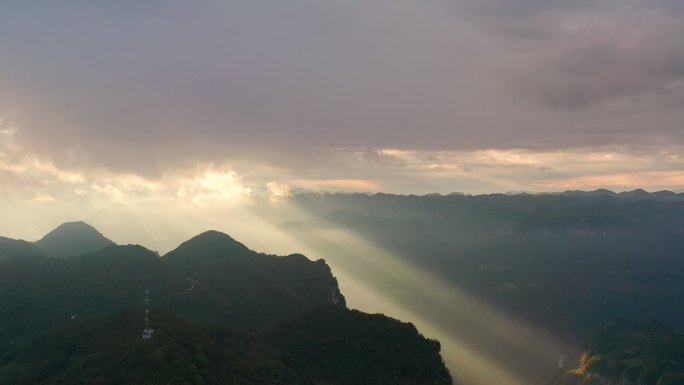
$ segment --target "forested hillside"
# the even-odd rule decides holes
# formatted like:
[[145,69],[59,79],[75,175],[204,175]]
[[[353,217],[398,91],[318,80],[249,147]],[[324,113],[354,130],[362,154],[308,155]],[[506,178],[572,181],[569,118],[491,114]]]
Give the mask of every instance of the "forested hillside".
[[[300,254],[279,257],[255,252],[223,233],[212,231],[194,237],[163,257],[141,246],[106,245],[96,251],[66,258],[23,252],[33,250],[28,243],[9,243],[8,258],[0,262],[0,372],[0,385],[100,384],[423,384],[451,384],[451,378],[440,355],[440,343],[425,338],[411,325],[383,316],[348,310],[335,278],[325,260],[312,261]],[[149,326],[154,329],[153,339],[142,340],[142,330],[146,326],[144,309],[149,310]],[[69,244],[70,236],[59,240],[59,231],[51,233],[54,244]]]

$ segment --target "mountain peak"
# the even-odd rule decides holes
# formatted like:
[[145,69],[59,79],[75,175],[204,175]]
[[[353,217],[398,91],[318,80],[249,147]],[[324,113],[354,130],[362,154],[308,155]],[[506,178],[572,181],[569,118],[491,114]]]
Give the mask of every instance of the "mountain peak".
[[214,245],[235,250],[250,251],[247,247],[227,234],[219,231],[214,230],[210,230],[199,234],[188,241],[195,244],[204,243],[210,243]]
[[618,194],[618,195],[629,196],[646,196],[651,195],[646,191],[644,190],[639,188],[631,191],[625,191]]
[[75,221],[71,222],[65,222],[56,227],[53,231],[64,230],[90,231],[93,231],[99,233],[94,227],[82,221]]
[[192,238],[191,239],[191,240],[196,239],[194,240],[203,239],[220,239],[227,240],[235,242],[237,242],[236,240],[227,234],[216,230],[209,230],[204,232],[203,232]]
[[228,235],[219,231],[211,230],[202,233],[181,244],[178,248],[166,254],[164,257],[179,258],[194,257],[216,257],[220,258],[237,256],[241,257],[255,253],[243,244],[237,241]]
[[601,188],[602,189],[597,189],[589,192],[590,194],[595,195],[600,195],[613,196],[617,195],[616,193],[612,191],[607,189]]
[[47,251],[53,255],[67,257],[80,255],[99,250],[115,243],[105,237],[91,225],[81,221],[63,223],[33,244]]

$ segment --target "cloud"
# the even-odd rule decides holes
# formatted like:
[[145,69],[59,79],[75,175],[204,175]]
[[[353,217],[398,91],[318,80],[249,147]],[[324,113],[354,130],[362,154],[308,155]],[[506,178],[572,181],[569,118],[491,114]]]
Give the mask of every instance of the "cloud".
[[288,198],[291,197],[291,191],[290,187],[286,184],[277,182],[273,181],[266,184],[270,202],[275,203]]
[[301,189],[311,190],[319,192],[376,192],[382,190],[384,184],[380,181],[371,179],[341,179],[320,178],[316,179],[294,179],[289,182]]
[[667,0],[591,1],[552,1],[522,0],[477,2],[465,0],[455,3],[462,6],[480,28],[499,34],[498,38],[509,43],[519,54],[530,58],[521,63],[526,67],[517,74],[522,76],[519,86],[534,92],[539,100],[557,108],[582,108],[599,106],[604,103],[626,102],[631,109],[655,96],[659,104],[684,101],[684,47],[679,37],[684,34],[684,9],[680,3]]
[[375,165],[386,166],[390,165],[397,166],[401,166],[405,163],[400,158],[394,154],[398,151],[396,150],[384,149],[376,149],[366,148],[363,152],[363,157],[371,166]]
[[206,205],[225,203],[233,204],[238,203],[249,197],[251,193],[251,188],[246,187],[242,184],[241,179],[234,171],[225,172],[207,171],[195,178],[181,181],[178,191],[178,196],[182,198],[186,198],[195,204]]
[[[679,190],[684,188],[684,159],[681,155],[684,151],[683,146],[645,146],[638,148],[613,146],[562,150],[495,149],[467,151],[436,151],[380,149],[396,158],[401,166],[388,164],[367,168],[365,161],[359,154],[365,153],[365,149],[348,149],[338,152],[338,162],[345,165],[345,170],[358,170],[356,175],[364,175],[377,185],[367,185],[365,189],[357,185],[357,190],[403,193],[420,193],[461,191],[471,193],[489,193],[507,191],[527,191],[532,192],[561,191],[567,189],[586,189],[607,188],[619,191],[643,188],[650,190],[672,189]],[[336,172],[330,169],[322,174]]]
[[[12,129],[0,128],[24,154],[64,170],[100,170],[155,179],[181,168],[192,168],[197,162],[272,168],[301,173],[304,180],[322,166],[340,170],[338,149],[368,149],[358,155],[377,168],[399,165],[397,158],[378,149],[388,149],[424,152],[523,149],[537,152],[607,146],[637,147],[646,144],[684,144],[684,53],[679,37],[684,35],[684,10],[680,2],[665,0],[554,0],[433,0],[421,1],[395,0],[220,2],[189,3],[181,1],[106,4],[69,0],[56,9],[18,2],[5,7],[0,15],[0,49],[5,53],[0,74],[0,111],[13,111]],[[356,175],[321,175],[320,179],[363,180]],[[433,170],[449,170],[453,165],[433,161]]]
[[34,202],[45,203],[53,203],[57,201],[55,198],[50,195],[46,194],[39,194],[41,193],[37,194],[33,200]]
[[607,188],[618,191],[625,191],[634,189],[641,186],[646,186],[651,191],[671,189],[679,192],[684,186],[684,170],[678,171],[631,172],[613,174],[579,176],[566,179],[556,180],[547,180],[534,183],[535,187],[552,191],[565,190],[589,190]]

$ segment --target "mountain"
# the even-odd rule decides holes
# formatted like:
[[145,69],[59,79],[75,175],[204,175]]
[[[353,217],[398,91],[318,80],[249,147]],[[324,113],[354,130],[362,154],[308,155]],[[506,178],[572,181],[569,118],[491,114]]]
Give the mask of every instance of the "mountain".
[[0,261],[13,257],[17,256],[36,255],[46,255],[47,253],[43,250],[31,243],[21,240],[17,240],[0,236]]
[[[194,290],[169,304],[170,309],[200,320],[225,323],[238,330],[257,329],[290,317],[314,306],[334,303],[344,306],[345,300],[329,267],[324,260],[312,261],[300,254],[281,257],[257,253],[223,233],[212,231],[198,235],[161,258],[163,264],[177,272],[186,276],[195,283]],[[196,311],[207,307],[197,306],[197,302],[208,302],[213,304],[210,312]]]
[[152,320],[155,331],[153,339],[146,342],[141,339],[142,311],[131,311],[104,318],[91,320],[19,342],[5,354],[0,356],[0,383],[18,385],[39,383],[43,385],[83,383],[104,385],[136,383],[159,384],[298,384],[381,385],[390,384],[451,385],[451,379],[439,355],[439,344],[420,336],[413,326],[382,316],[365,314],[338,307],[327,306],[315,309],[264,334],[250,335],[237,333],[220,326],[200,324],[182,319],[172,314],[153,310]]
[[35,242],[35,245],[55,256],[68,257],[76,256],[99,250],[115,243],[105,237],[93,227],[83,222],[68,222],[62,224],[47,234],[41,239]]
[[[300,254],[279,257],[255,252],[225,234],[213,231],[198,235],[163,257],[139,245],[110,245],[96,251],[73,257],[22,256],[0,261],[0,367],[0,384],[112,384],[133,383],[164,384],[337,384],[341,385],[364,384],[446,385],[452,382],[440,354],[440,344],[419,334],[414,326],[380,315],[371,315],[347,309],[334,276],[324,260],[312,261]],[[150,342],[142,340],[144,295],[148,290],[154,336]]]
[[319,305],[334,304],[344,306],[345,302],[329,267],[322,259],[314,262],[301,255],[278,257],[256,253],[223,233],[211,232],[196,237],[162,258],[141,246],[125,246],[111,245],[100,250],[72,258],[55,258],[40,256],[12,258],[0,263],[0,314],[0,344],[33,332],[52,328],[69,323],[74,316],[78,319],[111,314],[140,304],[144,290],[150,290],[154,305],[191,319],[222,324],[237,330],[256,330],[279,322]]
[[0,314],[0,344],[25,335],[70,323],[72,318],[80,319],[114,313],[141,304],[143,290],[149,289],[157,296],[166,296],[185,290],[188,284],[185,278],[164,267],[154,253],[140,246],[119,246],[113,245],[93,253],[71,258],[58,258],[35,256],[8,259],[0,264]]
[[256,253],[226,234],[216,231],[207,231],[196,236],[187,241],[182,243],[179,247],[168,253],[163,257],[168,261],[173,260],[177,263],[181,263],[187,265],[203,265],[207,263],[220,263],[224,261],[240,259],[253,256]]

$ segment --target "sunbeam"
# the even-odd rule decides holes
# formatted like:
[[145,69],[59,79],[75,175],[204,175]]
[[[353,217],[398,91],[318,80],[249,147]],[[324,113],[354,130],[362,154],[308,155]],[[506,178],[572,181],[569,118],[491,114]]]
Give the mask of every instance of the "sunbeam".
[[296,207],[280,205],[275,212],[264,209],[255,210],[256,215],[269,218],[269,222],[284,224],[268,231],[283,231],[293,237],[303,250],[307,250],[315,256],[325,258],[334,268],[343,285],[343,290],[351,306],[367,311],[380,311],[412,322],[428,336],[439,339],[442,344],[444,357],[455,378],[470,384],[487,384],[516,385],[527,384],[555,367],[559,356],[575,351],[572,347],[543,336],[522,322],[500,312],[441,279],[409,264],[397,256],[379,247],[358,234],[311,215]]

